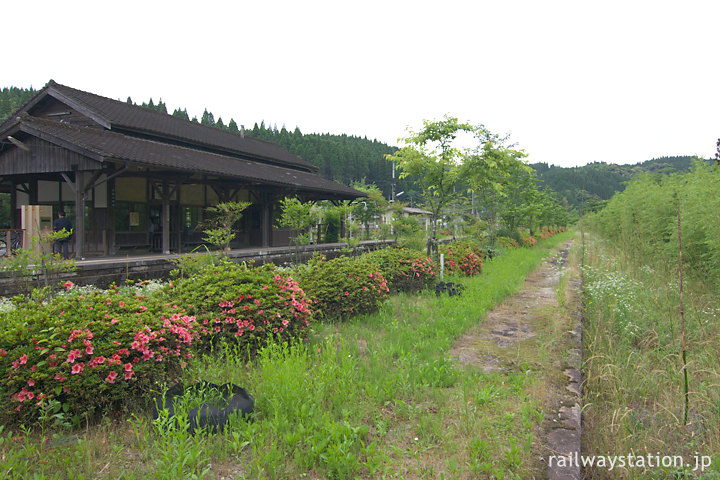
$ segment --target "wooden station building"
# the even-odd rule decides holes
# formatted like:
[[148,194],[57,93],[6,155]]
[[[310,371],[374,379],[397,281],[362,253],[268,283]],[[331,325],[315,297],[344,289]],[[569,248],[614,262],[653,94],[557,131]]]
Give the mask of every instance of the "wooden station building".
[[20,228],[21,205],[51,205],[53,218],[63,209],[74,226],[74,247],[76,259],[91,255],[113,255],[123,252],[183,252],[202,243],[201,225],[206,207],[225,201],[248,201],[253,203],[243,216],[233,248],[287,246],[289,233],[274,227],[278,201],[287,196],[295,196],[304,201],[325,199],[339,201],[365,196],[362,192],[318,176],[317,167],[268,142],[231,132],[61,85],[51,80],[41,91],[0,126],[0,192],[11,193],[12,228]]

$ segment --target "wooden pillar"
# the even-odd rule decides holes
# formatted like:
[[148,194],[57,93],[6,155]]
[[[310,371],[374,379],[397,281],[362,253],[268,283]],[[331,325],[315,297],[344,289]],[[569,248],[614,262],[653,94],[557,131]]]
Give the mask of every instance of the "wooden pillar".
[[19,223],[17,217],[18,216],[17,211],[17,185],[13,180],[12,184],[10,204],[11,213],[10,216],[10,228],[15,229],[20,228]]
[[170,194],[168,181],[164,180],[162,184],[162,249],[164,254],[170,254],[170,249]]
[[75,217],[74,235],[75,247],[75,256],[76,260],[81,260],[84,258],[85,222],[85,191],[84,172],[75,170]]
[[38,181],[39,180],[35,179],[28,182],[29,192],[29,205],[38,205],[38,193],[39,189],[38,185]]
[[107,220],[106,229],[107,233],[106,237],[104,254],[107,256],[115,252],[115,214],[114,201],[115,179],[113,178],[108,180],[108,186],[106,190],[107,212]]
[[261,245],[265,248],[271,246],[271,236],[272,230],[271,217],[272,205],[270,202],[270,197],[264,194],[261,209],[261,219],[262,241]]
[[176,236],[177,241],[176,248],[176,253],[182,253],[183,227],[184,222],[183,213],[181,206],[181,184],[179,180],[175,189],[176,193],[176,216],[175,214]]

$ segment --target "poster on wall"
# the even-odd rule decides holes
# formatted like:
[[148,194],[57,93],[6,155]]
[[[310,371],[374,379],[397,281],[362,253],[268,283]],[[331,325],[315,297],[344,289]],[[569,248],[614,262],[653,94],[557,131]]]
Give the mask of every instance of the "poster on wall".
[[139,226],[140,224],[139,212],[129,212],[129,226],[133,227],[135,226]]

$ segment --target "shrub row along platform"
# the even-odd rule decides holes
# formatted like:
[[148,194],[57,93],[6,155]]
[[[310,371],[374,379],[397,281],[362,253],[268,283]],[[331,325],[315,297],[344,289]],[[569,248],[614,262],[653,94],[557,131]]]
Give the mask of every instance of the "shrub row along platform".
[[[118,257],[109,257],[76,261],[76,271],[61,274],[60,279],[64,281],[71,281],[78,285],[94,285],[103,289],[113,283],[122,284],[128,279],[135,280],[162,279],[169,277],[169,272],[178,267],[172,262],[181,255],[157,255]],[[272,263],[278,265],[295,260],[295,247],[270,247],[268,248],[254,248],[231,250],[227,256],[236,262],[253,262],[257,265]],[[301,258],[306,261],[315,253],[320,253],[330,258],[340,255],[343,248],[347,248],[346,243],[334,243],[307,246]],[[21,284],[14,275],[7,272],[0,272],[0,296],[10,296],[21,292]],[[360,244],[359,249],[363,251],[370,251],[382,246],[394,244],[392,240],[384,241],[365,241]],[[42,275],[33,275],[33,282],[40,287],[44,281]]]

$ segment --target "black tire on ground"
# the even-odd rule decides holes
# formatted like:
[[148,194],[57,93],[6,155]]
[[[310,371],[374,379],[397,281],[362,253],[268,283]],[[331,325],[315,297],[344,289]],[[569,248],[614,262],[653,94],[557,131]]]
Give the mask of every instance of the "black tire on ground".
[[161,410],[167,410],[167,419],[175,418],[175,409],[177,402],[182,396],[191,391],[198,392],[214,389],[223,393],[223,401],[220,407],[204,403],[188,412],[188,432],[192,434],[198,429],[203,428],[212,433],[222,431],[229,420],[231,415],[235,413],[245,416],[252,414],[254,410],[254,400],[245,389],[234,384],[217,385],[209,382],[202,381],[186,386],[180,383],[174,385],[166,391],[165,395],[156,398],[153,406],[152,415],[153,420],[159,418]]

